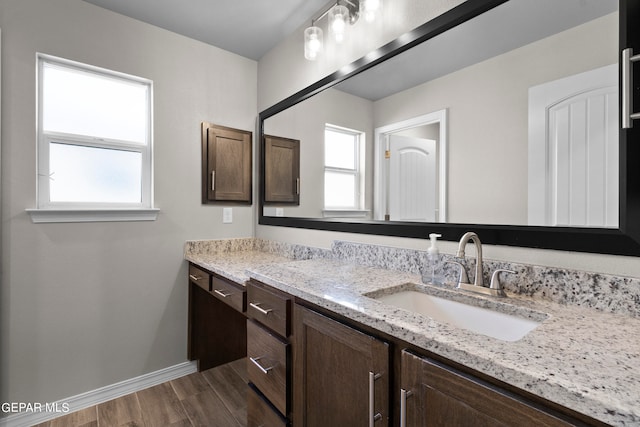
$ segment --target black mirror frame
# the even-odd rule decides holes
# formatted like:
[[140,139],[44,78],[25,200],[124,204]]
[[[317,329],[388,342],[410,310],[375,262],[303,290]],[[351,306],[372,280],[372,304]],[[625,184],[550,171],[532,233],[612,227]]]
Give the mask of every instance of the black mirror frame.
[[[426,239],[430,233],[441,233],[443,240],[456,241],[467,231],[475,231],[486,244],[618,255],[640,256],[640,168],[632,159],[640,159],[640,124],[633,128],[620,130],[620,212],[619,229],[467,224],[387,222],[372,221],[358,222],[315,218],[269,217],[263,215],[264,199],[264,120],[314,95],[378,64],[416,45],[499,5],[509,0],[469,0],[360,59],[263,111],[259,115],[257,134],[259,139],[260,156],[259,215],[258,224],[263,225],[278,226],[366,234]],[[624,47],[633,47],[640,53],[640,27],[631,23],[640,19],[640,2],[620,0],[620,27],[619,52]],[[636,65],[634,72],[634,82],[640,82],[640,65]],[[640,84],[632,88],[635,99],[640,99]]]

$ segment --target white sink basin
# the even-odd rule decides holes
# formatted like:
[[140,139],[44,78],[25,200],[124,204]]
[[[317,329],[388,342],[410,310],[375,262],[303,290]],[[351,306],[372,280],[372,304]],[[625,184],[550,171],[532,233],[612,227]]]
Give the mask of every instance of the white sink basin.
[[541,322],[472,305],[434,296],[420,291],[412,290],[403,290],[390,294],[375,296],[375,299],[389,305],[427,316],[435,320],[505,341],[517,341],[536,328]]

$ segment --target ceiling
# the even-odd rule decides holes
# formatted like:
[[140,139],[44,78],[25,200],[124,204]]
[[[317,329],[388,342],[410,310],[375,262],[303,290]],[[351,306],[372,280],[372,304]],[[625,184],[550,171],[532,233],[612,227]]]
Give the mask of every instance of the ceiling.
[[83,0],[89,3],[209,44],[254,60],[258,60],[282,40],[308,21],[327,4],[328,0],[144,0]]
[[341,83],[337,88],[345,92],[374,101],[434,79],[479,62],[560,32],[618,10],[618,0],[511,0],[486,13],[435,37],[379,65]]

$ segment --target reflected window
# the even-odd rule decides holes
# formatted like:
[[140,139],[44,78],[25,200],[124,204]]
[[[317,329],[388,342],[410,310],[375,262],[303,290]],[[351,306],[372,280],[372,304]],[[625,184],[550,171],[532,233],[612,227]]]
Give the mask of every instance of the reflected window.
[[364,138],[363,132],[326,124],[325,129],[324,196],[324,205],[326,210],[358,210],[363,208],[364,202],[363,192],[364,178],[364,164],[363,160]]
[[144,79],[45,55],[38,55],[39,94],[38,99],[39,116],[38,131],[38,208],[88,209],[99,207],[124,208],[150,208],[152,204],[151,173],[152,169],[151,136],[151,81]]

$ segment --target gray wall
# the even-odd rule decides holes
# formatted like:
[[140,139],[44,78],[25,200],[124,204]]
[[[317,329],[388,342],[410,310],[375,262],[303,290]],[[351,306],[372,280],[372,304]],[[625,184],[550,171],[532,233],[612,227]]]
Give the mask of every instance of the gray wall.
[[[253,207],[233,207],[233,224],[222,224],[222,207],[200,205],[200,120],[253,131],[255,126],[257,90],[257,63],[199,42],[118,15],[79,0],[1,0],[0,5],[0,27],[2,31],[2,255],[0,402],[48,402],[82,393],[186,361],[187,302],[186,265],[181,256],[184,240],[252,236],[254,217]],[[38,51],[154,80],[154,106],[155,202],[161,210],[157,222],[58,224],[32,224],[24,209],[36,207],[35,59]]]

